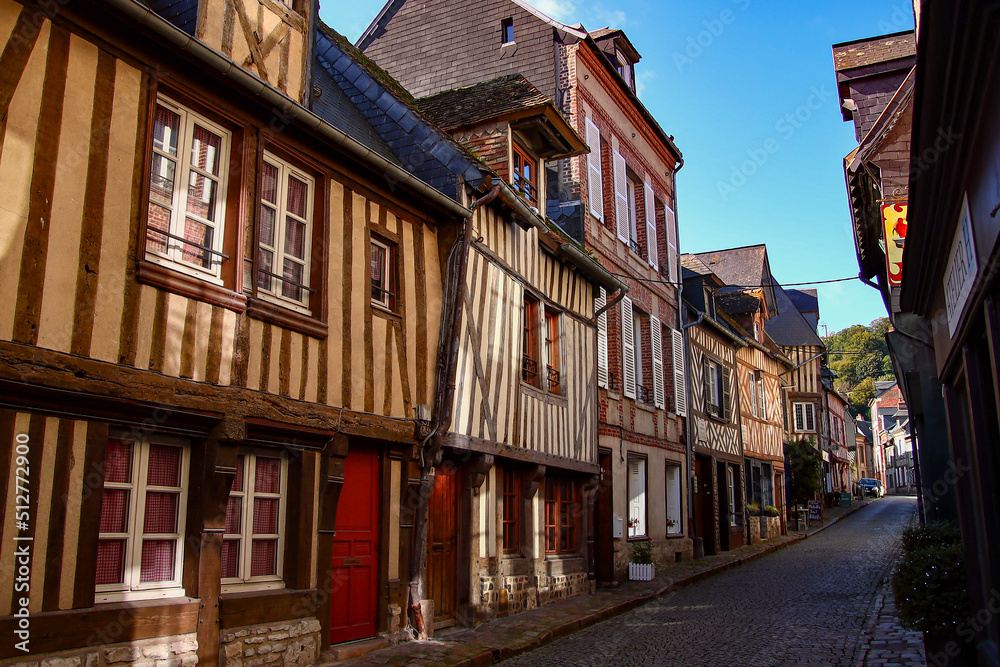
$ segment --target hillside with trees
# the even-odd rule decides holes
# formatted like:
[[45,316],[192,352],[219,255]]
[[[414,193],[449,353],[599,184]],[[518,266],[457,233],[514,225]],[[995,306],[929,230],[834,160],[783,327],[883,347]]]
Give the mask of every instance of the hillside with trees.
[[883,317],[873,321],[867,326],[855,325],[829,335],[823,338],[829,353],[829,366],[837,376],[834,383],[835,389],[848,397],[852,414],[856,415],[860,413],[868,417],[868,403],[875,395],[875,380],[895,380],[884,335],[890,330],[891,325],[888,318]]

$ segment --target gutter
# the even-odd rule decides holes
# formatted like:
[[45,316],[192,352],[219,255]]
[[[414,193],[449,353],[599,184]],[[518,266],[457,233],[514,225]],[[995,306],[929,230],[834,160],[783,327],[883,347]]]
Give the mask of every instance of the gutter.
[[281,119],[290,121],[321,136],[398,184],[416,193],[447,213],[462,219],[471,217],[471,211],[399,166],[391,162],[325,121],[303,106],[273,88],[266,82],[244,70],[233,62],[168,22],[135,0],[103,0],[108,4],[214,70],[262,101]]

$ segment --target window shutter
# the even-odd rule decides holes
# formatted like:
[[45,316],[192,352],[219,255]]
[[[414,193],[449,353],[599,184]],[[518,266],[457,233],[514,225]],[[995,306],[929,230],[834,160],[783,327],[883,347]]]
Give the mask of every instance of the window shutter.
[[623,348],[623,359],[622,370],[623,392],[626,397],[636,399],[635,359],[632,304],[630,298],[624,297],[621,303],[621,332]]
[[687,402],[685,378],[685,355],[683,339],[683,335],[681,331],[671,330],[673,358],[674,386],[675,404],[675,411],[678,415],[687,416]]
[[712,365],[709,360],[707,355],[702,354],[702,369],[704,397],[704,412],[709,415],[714,414],[714,407],[712,403],[712,382],[713,378],[711,377]]
[[[608,388],[609,370],[608,330],[607,323],[607,312],[600,315],[597,319],[597,335],[598,351],[597,355],[598,369],[598,386]],[[607,296],[604,288],[599,288],[598,296],[595,299],[595,311],[605,306],[607,301]]]
[[725,366],[722,370],[723,389],[722,404],[722,418],[727,422],[731,421],[732,411],[731,378],[731,369]]
[[591,150],[588,156],[588,199],[591,213],[598,219],[602,219],[604,215],[601,158],[601,151],[600,132],[598,128],[588,117],[586,123],[586,140]]
[[617,233],[620,239],[627,244],[630,238],[628,202],[628,183],[625,159],[619,152],[615,151],[613,157],[616,214]]
[[646,503],[645,494],[645,461],[641,459],[630,459],[630,480],[629,484],[630,496],[629,519],[638,519],[634,529],[630,525],[629,536],[642,535],[647,535],[645,523],[645,507]]
[[655,200],[654,191],[647,182],[644,186],[644,193],[646,217],[647,246],[648,258],[649,263],[654,269],[659,270],[658,245],[656,223]]
[[665,221],[667,244],[667,252],[668,272],[669,280],[674,283],[678,283],[678,253],[677,232],[675,222],[675,216],[674,212],[669,206],[665,206]]
[[667,518],[671,519],[675,522],[673,527],[667,527],[668,534],[675,534],[681,532],[681,506],[680,499],[681,495],[680,484],[680,466],[668,466],[666,475],[667,513]]
[[661,409],[665,408],[665,399],[663,369],[662,346],[662,327],[660,321],[657,317],[650,315],[652,365],[652,376],[654,395],[654,406]]

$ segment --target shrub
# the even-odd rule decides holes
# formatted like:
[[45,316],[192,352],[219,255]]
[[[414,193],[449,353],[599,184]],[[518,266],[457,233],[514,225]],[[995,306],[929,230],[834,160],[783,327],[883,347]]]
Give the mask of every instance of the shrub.
[[764,516],[771,517],[776,517],[780,516],[780,510],[776,507],[772,505],[767,505],[769,506],[765,506],[763,510]]
[[637,564],[653,564],[653,550],[651,540],[646,539],[633,542],[630,545],[631,562]]
[[933,522],[908,528],[904,533],[902,541],[902,553],[892,577],[892,586],[900,621],[907,629],[923,631],[933,636],[946,637],[952,635],[958,622],[968,615],[969,605],[964,557],[959,531],[954,525],[946,522]]

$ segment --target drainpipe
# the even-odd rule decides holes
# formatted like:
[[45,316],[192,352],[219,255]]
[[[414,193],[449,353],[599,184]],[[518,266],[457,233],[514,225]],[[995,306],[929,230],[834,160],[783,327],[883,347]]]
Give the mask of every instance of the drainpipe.
[[439,344],[433,427],[421,444],[421,476],[415,511],[410,561],[411,580],[409,585],[410,623],[419,638],[427,638],[427,619],[424,618],[421,603],[425,594],[427,540],[429,501],[433,488],[435,467],[439,460],[445,434],[451,426],[452,408],[456,386],[456,361],[460,345],[462,314],[465,300],[468,257],[472,239],[473,219],[476,210],[496,198],[502,192],[499,183],[487,194],[474,203],[465,219],[463,233],[455,241],[449,256]]

